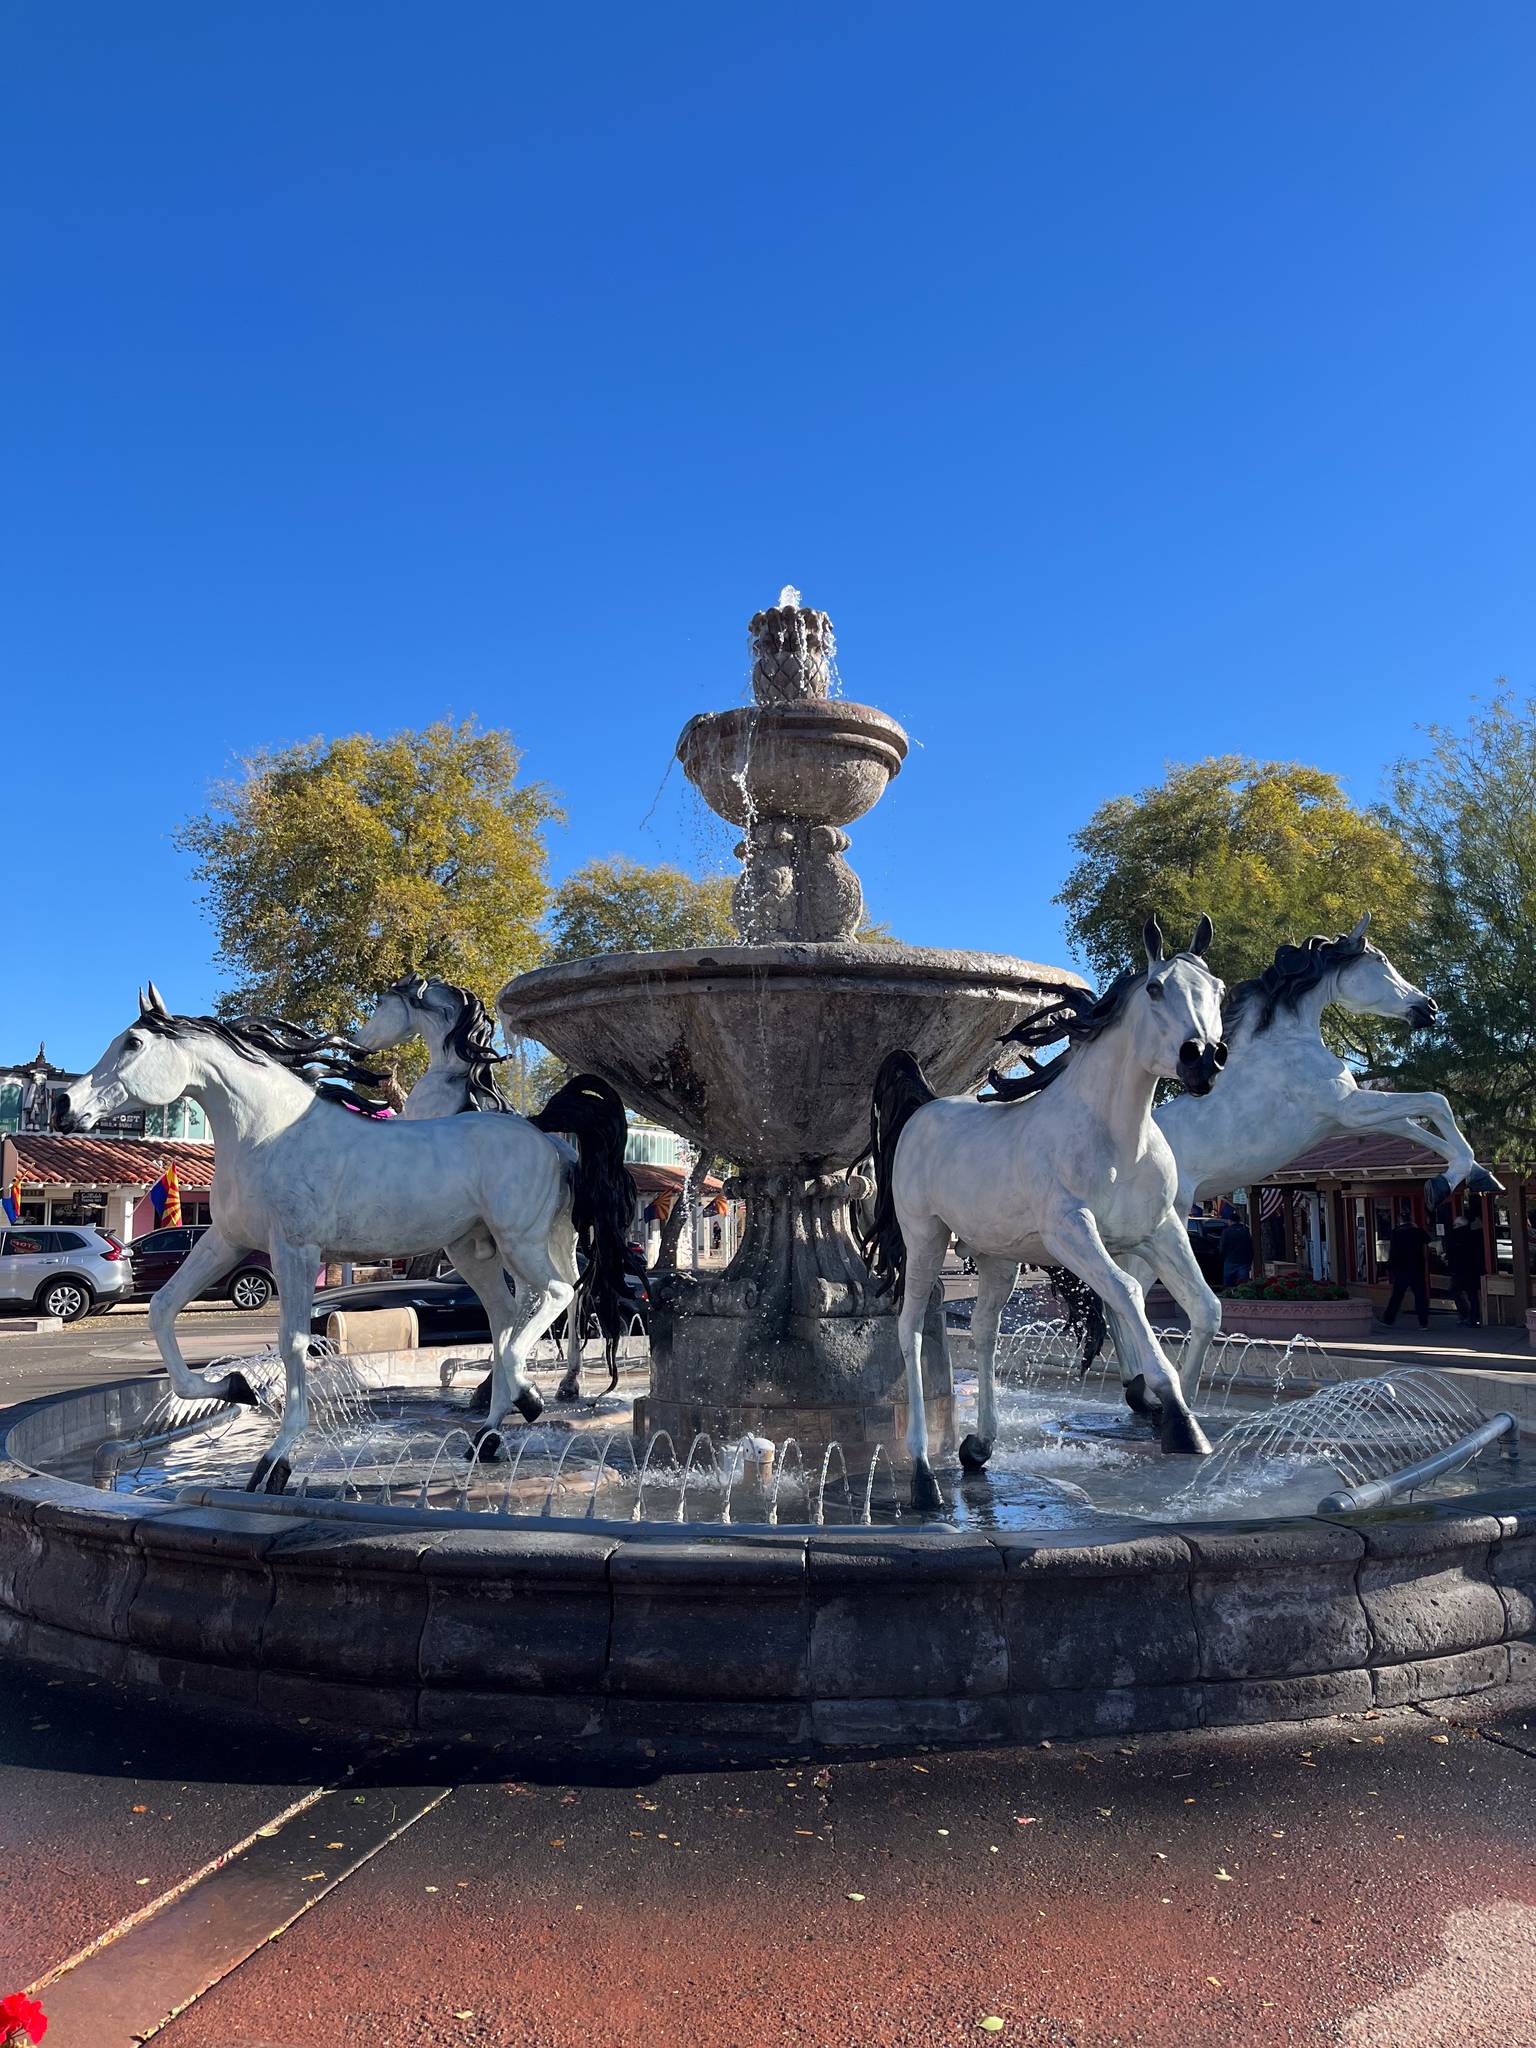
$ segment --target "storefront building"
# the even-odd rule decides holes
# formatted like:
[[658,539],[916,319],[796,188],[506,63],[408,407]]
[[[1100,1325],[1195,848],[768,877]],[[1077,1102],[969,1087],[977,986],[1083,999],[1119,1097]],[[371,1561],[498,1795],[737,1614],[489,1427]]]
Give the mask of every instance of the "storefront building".
[[1420,1225],[1430,1237],[1429,1274],[1432,1300],[1451,1305],[1452,1291],[1442,1247],[1457,1211],[1469,1209],[1484,1245],[1483,1319],[1488,1323],[1523,1325],[1534,1298],[1531,1274],[1532,1209],[1536,1185],[1516,1172],[1495,1166],[1506,1191],[1472,1198],[1460,1190],[1433,1209],[1426,1198],[1426,1184],[1445,1170],[1442,1156],[1409,1140],[1389,1136],[1335,1137],[1315,1146],[1275,1174],[1259,1196],[1261,1210],[1270,1211],[1262,1228],[1264,1257],[1269,1264],[1290,1260],[1320,1279],[1332,1280],[1382,1306],[1389,1291],[1386,1267],[1391,1230],[1402,1220]]
[[36,1224],[84,1223],[108,1230],[125,1244],[156,1226],[149,1191],[170,1164],[177,1169],[183,1224],[208,1224],[214,1153],[213,1144],[181,1140],[29,1132],[0,1138],[0,1185],[7,1194],[17,1184],[20,1195],[20,1222]]

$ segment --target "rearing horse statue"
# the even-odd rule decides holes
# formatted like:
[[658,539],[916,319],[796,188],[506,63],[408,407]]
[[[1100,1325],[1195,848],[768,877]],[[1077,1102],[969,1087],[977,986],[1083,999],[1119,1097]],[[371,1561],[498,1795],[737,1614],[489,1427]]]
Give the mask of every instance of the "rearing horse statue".
[[1196,1200],[1260,1182],[1330,1134],[1381,1134],[1410,1139],[1445,1158],[1444,1193],[1465,1182],[1473,1192],[1498,1191],[1502,1185],[1478,1163],[1444,1095],[1433,1092],[1402,1093],[1361,1088],[1345,1063],[1324,1041],[1321,1030],[1322,1013],[1331,1003],[1354,1015],[1375,1015],[1426,1029],[1438,1015],[1433,998],[1411,984],[1366,936],[1371,918],[1367,911],[1348,934],[1280,946],[1270,967],[1232,989],[1223,1007],[1223,1024],[1231,1059],[1223,1090],[1207,1098],[1179,1097],[1161,1106],[1155,1117],[1177,1160],[1181,1214]]

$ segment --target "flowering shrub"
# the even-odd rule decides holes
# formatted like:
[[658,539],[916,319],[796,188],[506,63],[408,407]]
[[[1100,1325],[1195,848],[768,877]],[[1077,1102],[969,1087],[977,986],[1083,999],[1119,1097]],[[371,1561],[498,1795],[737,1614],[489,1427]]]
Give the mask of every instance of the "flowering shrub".
[[36,2048],[47,2031],[48,2021],[40,2004],[18,1991],[0,2000],[0,2048]]
[[1337,1301],[1351,1298],[1344,1287],[1328,1282],[1319,1282],[1299,1273],[1287,1272],[1254,1281],[1243,1282],[1223,1290],[1225,1298],[1238,1300],[1277,1301]]

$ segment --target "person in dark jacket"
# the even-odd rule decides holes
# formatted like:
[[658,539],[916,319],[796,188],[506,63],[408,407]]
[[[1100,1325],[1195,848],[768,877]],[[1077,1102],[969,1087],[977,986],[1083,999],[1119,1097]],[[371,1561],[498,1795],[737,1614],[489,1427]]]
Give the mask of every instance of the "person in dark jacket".
[[1250,1231],[1244,1223],[1234,1217],[1226,1226],[1220,1238],[1220,1250],[1223,1272],[1223,1288],[1248,1280],[1252,1269],[1253,1246]]
[[1480,1302],[1482,1278],[1486,1269],[1483,1232],[1464,1211],[1457,1216],[1446,1240],[1445,1254],[1460,1323],[1473,1328],[1481,1326]]
[[1388,1326],[1394,1324],[1405,1295],[1411,1292],[1420,1328],[1427,1328],[1429,1317],[1429,1298],[1427,1264],[1428,1235],[1420,1226],[1405,1218],[1393,1230],[1389,1239],[1387,1270],[1392,1289],[1382,1319]]

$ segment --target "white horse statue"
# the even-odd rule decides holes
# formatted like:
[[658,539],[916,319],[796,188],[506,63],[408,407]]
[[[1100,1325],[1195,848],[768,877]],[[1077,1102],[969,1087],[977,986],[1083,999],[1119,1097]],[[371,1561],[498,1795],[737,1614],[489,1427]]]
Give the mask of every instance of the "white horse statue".
[[[496,1053],[493,1023],[481,999],[465,987],[410,971],[388,987],[353,1040],[364,1052],[385,1052],[419,1035],[429,1048],[429,1065],[407,1096],[400,1115],[408,1120],[451,1116],[472,1111],[509,1112],[512,1106],[496,1084],[495,1069],[506,1056]],[[557,1401],[578,1401],[583,1351],[582,1334],[593,1329],[593,1311],[583,1280],[578,1285],[578,1301],[567,1318],[566,1345],[567,1368],[555,1391]],[[471,1395],[471,1411],[487,1413],[493,1380],[488,1375]],[[617,1383],[617,1353],[608,1345],[609,1393]],[[436,1263],[432,1254],[427,1254],[421,1270],[429,1270]]]
[[1126,1256],[1138,1256],[1161,1278],[1189,1317],[1194,1373],[1220,1324],[1220,1307],[1199,1270],[1177,1202],[1174,1157],[1151,1115],[1158,1080],[1177,1077],[1192,1094],[1205,1095],[1225,1061],[1220,1008],[1223,987],[1203,962],[1212,927],[1203,917],[1189,951],[1166,958],[1154,917],[1145,925],[1146,970],[1122,973],[1101,999],[1075,990],[1021,1027],[1022,1041],[1041,1048],[1066,1037],[1068,1051],[1030,1075],[1019,1099],[1002,1103],[933,1096],[910,1053],[892,1052],[876,1076],[872,1116],[876,1206],[865,1254],[874,1272],[890,1276],[902,1290],[898,1331],[906,1372],[913,1507],[932,1512],[944,1504],[929,1461],[922,1384],[922,1316],[952,1233],[967,1243],[980,1272],[973,1327],[978,1373],[977,1429],[960,1445],[961,1462],[974,1471],[985,1465],[996,1437],[995,1352],[1000,1317],[1022,1262],[1065,1266],[1104,1299],[1122,1357],[1134,1360],[1147,1402],[1158,1403],[1162,1449],[1203,1455],[1211,1449],[1147,1320],[1142,1284],[1123,1269]]
[[[1331,1003],[1351,1014],[1381,1016],[1426,1029],[1438,1014],[1432,997],[1411,984],[1368,937],[1369,911],[1348,934],[1279,947],[1271,966],[1230,990],[1222,1009],[1229,1059],[1222,1088],[1210,1094],[1177,1096],[1156,1109],[1155,1121],[1173,1151],[1178,1173],[1177,1210],[1186,1217],[1194,1201],[1260,1183],[1329,1135],[1378,1133],[1405,1138],[1442,1154],[1447,1172],[1429,1186],[1440,1198],[1465,1181],[1473,1191],[1498,1191],[1502,1185],[1478,1163],[1445,1098],[1437,1093],[1397,1093],[1360,1088],[1349,1068],[1322,1038],[1321,1015]],[[1086,1330],[1090,1362],[1104,1335],[1092,1302],[1069,1282],[1057,1282],[1075,1321]],[[1003,1077],[994,1072],[991,1082],[998,1099],[1011,1100],[1033,1091],[1033,1076]],[[1139,1412],[1156,1414],[1134,1384],[1132,1364],[1121,1358],[1128,1399]],[[1138,1279],[1150,1278],[1151,1266],[1133,1256],[1125,1262]]]
[[[525,1369],[532,1346],[574,1299],[579,1239],[604,1332],[615,1349],[624,1311],[623,1260],[634,1185],[623,1163],[626,1122],[618,1095],[596,1076],[569,1081],[532,1121],[513,1113],[413,1121],[377,1118],[376,1075],[363,1065],[360,1049],[334,1036],[315,1036],[271,1017],[234,1020],[172,1015],[151,982],[136,1021],[114,1039],[88,1076],[70,1086],[63,1104],[63,1129],[86,1130],[123,1106],[163,1106],[189,1095],[203,1107],[216,1141],[211,1227],[151,1303],[150,1319],[174,1392],[182,1398],[256,1402],[254,1390],[238,1369],[210,1381],[189,1370],[172,1327],[179,1312],[254,1249],[268,1251],[280,1296],[279,1350],[287,1381],[277,1438],[255,1468],[249,1488],[280,1492],[288,1481],[290,1449],[307,1427],[306,1369],[315,1274],[323,1259],[415,1253],[444,1246],[485,1307],[493,1343],[492,1394],[474,1455],[489,1460],[502,1452],[501,1424],[512,1409],[532,1423],[544,1406]],[[508,1269],[519,1286],[515,1302],[505,1283]],[[574,1137],[575,1154],[552,1133]]]
[[511,1106],[496,1085],[495,1070],[504,1056],[496,1053],[493,1023],[481,999],[468,988],[410,971],[391,984],[355,1037],[355,1044],[368,1053],[390,1050],[419,1034],[429,1049],[429,1065],[408,1094],[400,1115],[408,1119],[440,1118],[472,1110],[504,1111]]
[[1178,1162],[1180,1213],[1201,1198],[1257,1184],[1330,1134],[1383,1134],[1409,1139],[1440,1154],[1447,1163],[1439,1198],[1466,1180],[1474,1191],[1497,1191],[1501,1184],[1479,1164],[1445,1097],[1435,1092],[1396,1093],[1359,1087],[1352,1072],[1322,1038],[1321,1015],[1331,1003],[1352,1014],[1381,1016],[1426,1029],[1438,1014],[1432,997],[1410,984],[1368,937],[1369,911],[1348,934],[1280,946],[1270,967],[1232,989],[1222,1011],[1230,1065],[1222,1090],[1207,1098],[1178,1097],[1159,1108],[1155,1117]]

